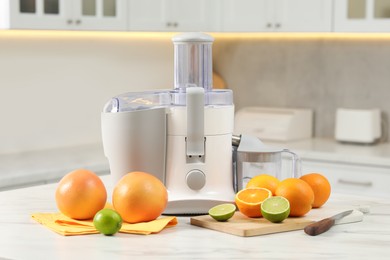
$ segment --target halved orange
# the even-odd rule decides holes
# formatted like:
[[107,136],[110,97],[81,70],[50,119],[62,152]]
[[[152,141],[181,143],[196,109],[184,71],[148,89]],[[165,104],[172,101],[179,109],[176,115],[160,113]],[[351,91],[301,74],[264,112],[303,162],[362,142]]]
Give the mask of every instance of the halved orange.
[[245,215],[249,217],[260,217],[262,216],[261,209],[261,203],[266,199],[272,196],[272,192],[269,190],[265,188],[245,188],[237,193],[235,197],[235,202],[240,212]]

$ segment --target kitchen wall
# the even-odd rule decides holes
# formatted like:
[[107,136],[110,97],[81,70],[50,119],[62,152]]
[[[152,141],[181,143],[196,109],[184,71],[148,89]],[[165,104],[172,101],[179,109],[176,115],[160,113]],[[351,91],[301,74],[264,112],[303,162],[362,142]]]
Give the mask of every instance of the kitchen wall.
[[314,135],[318,137],[333,137],[334,133],[336,108],[341,107],[358,109],[377,108],[381,109],[386,120],[390,112],[390,37],[374,35],[325,35],[308,37],[300,34],[296,36],[275,34],[249,38],[224,39],[216,42],[214,46],[214,69],[223,76],[229,88],[233,89],[235,96],[236,110],[246,106],[286,107],[307,108],[313,109],[315,114]]
[[140,91],[146,89],[171,88],[173,80],[173,49],[169,35],[163,37],[152,34],[133,34],[78,32],[0,31],[0,154],[97,143],[101,141],[100,128],[100,113],[106,101],[112,96],[129,91]]
[[[95,143],[100,142],[100,112],[104,104],[111,96],[128,91],[140,91],[146,89],[171,88],[173,83],[173,48],[170,40],[171,34],[98,33],[86,32],[39,32],[0,31],[0,154]],[[289,36],[270,34],[257,36],[217,35],[214,47],[214,68],[225,80],[229,88],[233,89],[237,109],[247,106],[266,106],[312,108],[315,113],[315,137],[333,137],[335,114],[336,107],[365,108],[380,107],[386,116],[390,113],[390,58],[390,37],[359,37]]]

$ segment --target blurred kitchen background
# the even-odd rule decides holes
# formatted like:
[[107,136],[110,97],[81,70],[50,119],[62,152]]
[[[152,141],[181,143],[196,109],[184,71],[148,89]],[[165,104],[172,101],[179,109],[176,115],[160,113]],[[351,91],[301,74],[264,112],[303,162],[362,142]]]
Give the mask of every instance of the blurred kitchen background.
[[[373,145],[345,144],[335,141],[336,108],[367,109],[378,108],[385,122],[390,112],[390,33],[390,1],[384,0],[168,0],[29,0],[2,0],[0,7],[0,117],[2,121],[0,129],[0,188],[4,189],[55,180],[76,167],[88,167],[101,173],[109,172],[101,147],[100,114],[106,101],[112,96],[126,92],[153,89],[168,89],[173,87],[173,47],[171,39],[175,32],[190,31],[209,31],[215,39],[213,50],[214,71],[234,93],[236,111],[248,106],[309,109],[313,110],[312,139],[309,146],[294,146],[303,157],[320,146],[316,140],[329,140],[335,148],[318,151],[314,157],[321,153],[332,153],[346,149],[348,153],[362,150],[361,155],[370,157],[372,162],[367,167],[381,168],[381,173],[390,172],[387,139]],[[345,164],[367,157],[347,158]],[[390,131],[384,128],[383,137]]]

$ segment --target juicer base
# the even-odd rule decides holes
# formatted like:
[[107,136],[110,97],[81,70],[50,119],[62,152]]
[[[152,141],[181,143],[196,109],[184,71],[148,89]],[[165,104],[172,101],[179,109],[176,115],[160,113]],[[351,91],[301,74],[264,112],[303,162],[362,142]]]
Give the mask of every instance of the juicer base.
[[230,203],[234,204],[234,201],[221,200],[199,199],[187,199],[185,200],[168,201],[167,207],[163,213],[165,215],[201,215],[208,214],[209,209],[217,205],[225,203]]

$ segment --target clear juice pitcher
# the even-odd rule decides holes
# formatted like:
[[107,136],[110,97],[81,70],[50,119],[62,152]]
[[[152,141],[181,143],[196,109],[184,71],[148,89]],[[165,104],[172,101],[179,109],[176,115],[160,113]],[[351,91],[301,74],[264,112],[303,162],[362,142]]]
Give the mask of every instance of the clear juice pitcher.
[[[301,166],[299,157],[294,153],[286,149],[275,148],[266,146],[257,138],[255,137],[244,135],[233,137],[233,148],[234,146],[233,156],[235,173],[234,184],[236,192],[246,187],[246,185],[250,179],[257,175],[264,174],[268,174],[274,176],[280,180],[287,178],[299,178],[301,175]],[[282,155],[285,154],[291,156],[291,167],[282,172]]]

